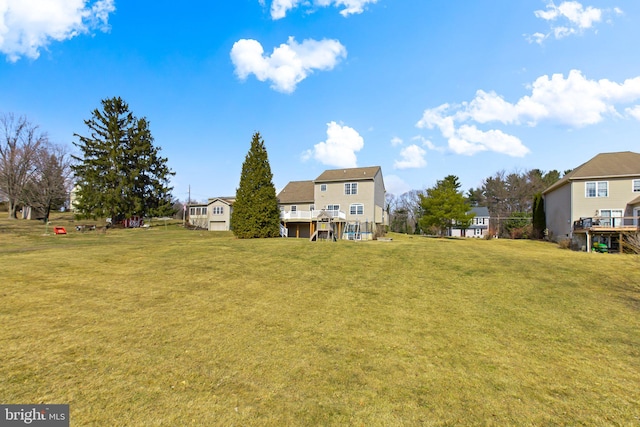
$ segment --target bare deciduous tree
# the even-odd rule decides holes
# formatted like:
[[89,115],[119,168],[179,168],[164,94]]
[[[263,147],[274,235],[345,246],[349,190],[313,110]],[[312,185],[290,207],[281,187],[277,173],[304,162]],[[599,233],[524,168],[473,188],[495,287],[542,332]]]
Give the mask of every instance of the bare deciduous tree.
[[0,117],[0,191],[9,201],[9,219],[16,219],[16,207],[23,202],[24,190],[36,169],[36,159],[40,146],[48,141],[46,134],[39,132],[38,127],[30,122],[23,116],[17,118],[11,113],[2,113]]
[[64,146],[42,143],[39,148],[35,160],[35,169],[30,179],[24,187],[23,200],[32,208],[41,213],[45,222],[47,222],[51,210],[61,207],[65,203],[70,188],[71,166],[71,160]]

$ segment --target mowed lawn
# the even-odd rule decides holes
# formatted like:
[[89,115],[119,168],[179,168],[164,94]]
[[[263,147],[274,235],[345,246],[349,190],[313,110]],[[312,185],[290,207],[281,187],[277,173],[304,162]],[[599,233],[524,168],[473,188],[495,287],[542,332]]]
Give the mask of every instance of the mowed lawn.
[[394,241],[314,243],[301,239],[235,240],[232,235],[160,226],[145,230],[110,230],[106,234],[70,232],[67,236],[43,236],[43,225],[28,227],[1,220],[0,235],[0,403],[69,403],[72,425],[119,426],[246,425],[354,425],[361,426],[427,425],[640,425],[640,256],[593,254],[564,251],[553,244],[529,241],[436,239],[391,235]]

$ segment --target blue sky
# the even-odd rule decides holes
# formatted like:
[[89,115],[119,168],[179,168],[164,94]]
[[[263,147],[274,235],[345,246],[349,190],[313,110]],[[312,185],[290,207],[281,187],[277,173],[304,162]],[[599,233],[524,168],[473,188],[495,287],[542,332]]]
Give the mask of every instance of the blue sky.
[[155,140],[174,171],[174,196],[186,200],[189,187],[195,200],[234,194],[253,133],[259,130],[265,141],[277,190],[292,180],[312,179],[328,168],[381,165],[388,191],[397,195],[411,189],[424,189],[450,173],[458,176],[465,189],[480,186],[483,179],[500,171],[571,169],[601,152],[640,150],[640,3],[636,0],[604,1],[478,0],[474,1],[380,0],[258,0],[169,2],[161,0],[0,0],[0,112],[22,114],[48,132],[52,141],[71,146],[74,133],[88,134],[84,122],[105,97],[122,96],[136,115],[148,117]]

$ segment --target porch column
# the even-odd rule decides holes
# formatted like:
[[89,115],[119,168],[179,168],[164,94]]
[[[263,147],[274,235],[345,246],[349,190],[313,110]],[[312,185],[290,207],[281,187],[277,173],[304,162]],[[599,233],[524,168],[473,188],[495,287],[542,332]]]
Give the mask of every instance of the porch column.
[[591,239],[590,232],[591,231],[587,230],[586,235],[586,241],[587,249],[586,247],[587,252],[591,252]]

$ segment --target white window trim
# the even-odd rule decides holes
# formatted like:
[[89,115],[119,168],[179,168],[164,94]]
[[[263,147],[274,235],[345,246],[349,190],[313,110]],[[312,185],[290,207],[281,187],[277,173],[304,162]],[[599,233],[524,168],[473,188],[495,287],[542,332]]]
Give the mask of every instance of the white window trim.
[[640,192],[640,179],[635,179],[633,180],[632,181],[632,192]]
[[344,183],[344,194],[347,195],[357,195],[358,193],[358,184],[359,183],[355,182]]
[[320,191],[322,192],[326,192],[327,188],[327,184],[320,184]]
[[[609,197],[609,182],[607,181],[588,181],[586,182],[585,183],[585,198],[604,198]],[[606,186],[606,195],[602,195],[604,196],[599,195],[599,188],[601,183],[604,183]],[[595,194],[594,196],[590,196],[588,192],[588,185],[590,184],[594,184],[595,188]]]
[[[361,203],[353,203],[355,204],[351,204],[349,208],[349,214],[352,215],[364,215],[364,205]],[[360,212],[358,212],[358,207],[361,207]],[[353,213],[352,209],[355,209],[355,213]]]

